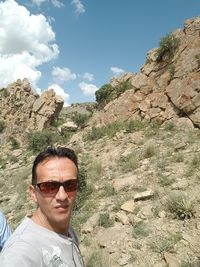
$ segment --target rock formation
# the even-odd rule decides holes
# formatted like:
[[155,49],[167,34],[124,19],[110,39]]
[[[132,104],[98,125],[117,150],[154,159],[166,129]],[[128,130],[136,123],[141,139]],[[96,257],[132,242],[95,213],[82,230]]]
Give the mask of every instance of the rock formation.
[[178,118],[182,117],[186,118],[185,121],[191,121],[195,126],[200,127],[200,17],[186,21],[183,29],[176,30],[173,35],[179,42],[178,48],[170,59],[164,56],[158,62],[157,57],[158,48],[152,50],[147,53],[147,58],[146,62],[142,67],[139,73],[135,74],[128,73],[118,79],[116,78],[111,80],[110,84],[115,87],[119,82],[129,81],[132,88],[126,91],[116,99],[108,104],[99,112],[92,121],[99,124],[106,124],[117,120],[138,119],[145,119],[149,121],[155,120],[162,123],[171,120],[178,122]]
[[25,131],[28,132],[36,130],[41,130],[51,125],[53,121],[57,118],[63,106],[64,102],[61,98],[56,95],[53,89],[43,92],[40,96],[34,92],[31,88],[30,84],[27,79],[21,81],[20,79],[15,82],[9,85],[6,89],[1,89],[0,94],[0,120],[5,121],[6,126],[4,135],[8,137],[11,136],[19,137],[23,138]]

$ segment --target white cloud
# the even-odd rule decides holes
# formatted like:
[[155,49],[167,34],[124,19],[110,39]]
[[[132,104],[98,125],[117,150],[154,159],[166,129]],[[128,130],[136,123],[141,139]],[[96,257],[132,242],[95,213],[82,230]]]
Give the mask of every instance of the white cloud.
[[80,82],[82,83],[78,83],[80,84],[78,85],[81,90],[83,91],[84,95],[91,96],[93,96],[94,95],[96,90],[98,90],[98,87],[92,84],[84,83],[86,82]]
[[72,0],[71,3],[75,8],[75,13],[79,15],[80,14],[85,12],[85,8],[81,1],[79,0]]
[[41,74],[37,69],[38,66],[57,57],[59,53],[59,49],[55,41],[55,34],[44,16],[40,14],[38,15],[33,15],[23,6],[18,5],[16,1],[12,0],[7,0],[0,3],[0,88],[3,87],[19,78],[23,78],[27,77],[34,86],[40,78]]
[[60,8],[65,5],[58,0],[51,0],[52,3],[54,7]]
[[33,4],[37,4],[35,5],[40,6],[42,3],[48,1],[46,0],[31,0]]
[[65,93],[64,89],[58,85],[56,84],[51,84],[48,88],[48,90],[53,89],[54,89],[54,90],[56,94],[57,95],[61,96],[64,100],[64,106],[69,106],[69,102],[68,102],[70,97],[69,94]]
[[114,75],[119,75],[125,72],[123,69],[116,67],[112,67],[110,68]]
[[86,72],[83,74],[83,79],[90,81],[93,81],[94,79],[94,75],[90,73]]
[[[52,3],[54,7],[59,8],[60,8],[65,5],[59,0],[51,0],[51,4]],[[40,7],[42,3],[49,2],[49,0],[31,0],[32,3],[38,5],[36,6]]]
[[64,82],[67,81],[76,79],[76,74],[71,72],[72,71],[68,68],[65,68],[53,67],[52,74],[54,82],[59,83],[59,84]]

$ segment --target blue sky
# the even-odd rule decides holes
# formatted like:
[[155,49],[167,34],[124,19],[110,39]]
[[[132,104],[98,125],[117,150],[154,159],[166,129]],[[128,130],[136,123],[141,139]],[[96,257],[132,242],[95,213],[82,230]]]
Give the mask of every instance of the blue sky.
[[53,87],[57,93],[63,96],[66,105],[79,102],[95,101],[95,90],[110,81],[111,77],[121,75],[125,72],[137,73],[145,62],[147,51],[159,46],[159,42],[162,37],[178,28],[183,28],[185,20],[200,15],[200,1],[194,0],[139,0],[50,0],[6,0],[0,2],[0,88],[19,78],[28,77],[33,87],[39,92]]

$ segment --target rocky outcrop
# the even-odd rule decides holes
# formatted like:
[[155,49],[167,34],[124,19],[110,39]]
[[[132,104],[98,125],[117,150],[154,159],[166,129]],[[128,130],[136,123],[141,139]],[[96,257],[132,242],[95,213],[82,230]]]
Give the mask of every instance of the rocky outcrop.
[[179,43],[178,47],[174,54],[171,58],[163,57],[159,62],[157,59],[157,53],[158,49],[154,49],[148,52],[146,62],[142,67],[139,73],[133,74],[128,73],[118,79],[116,78],[111,80],[110,84],[114,86],[121,82],[128,81],[131,83],[131,89],[125,92],[116,99],[105,106],[102,110],[97,113],[93,119],[93,123],[102,124],[110,123],[117,120],[138,119],[145,119],[149,121],[158,121],[162,123],[166,121],[172,120],[176,122],[180,117],[184,117],[192,122],[195,126],[200,127],[200,17],[186,21],[183,29],[176,30],[172,35],[177,39]]
[[36,130],[41,130],[51,125],[53,121],[57,118],[63,106],[64,101],[54,93],[53,89],[43,92],[40,96],[34,92],[31,88],[30,84],[27,79],[21,81],[20,79],[15,82],[11,84],[6,88],[1,90],[0,99],[0,119],[5,121],[6,126],[4,135],[8,137],[11,136],[20,137],[24,136],[24,133]]

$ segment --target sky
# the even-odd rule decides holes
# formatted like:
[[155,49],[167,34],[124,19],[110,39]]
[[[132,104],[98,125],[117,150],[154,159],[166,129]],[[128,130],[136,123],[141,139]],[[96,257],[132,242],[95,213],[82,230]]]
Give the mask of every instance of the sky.
[[194,0],[80,0],[0,0],[0,89],[19,79],[28,78],[33,89],[40,94],[44,91],[53,88],[57,94],[62,96],[66,106],[76,103],[95,101],[95,91],[105,84],[109,82],[112,77],[119,77],[127,72],[138,73],[145,62],[148,51],[159,46],[160,39],[179,28],[183,28],[185,20],[199,16],[200,12],[200,0]]

